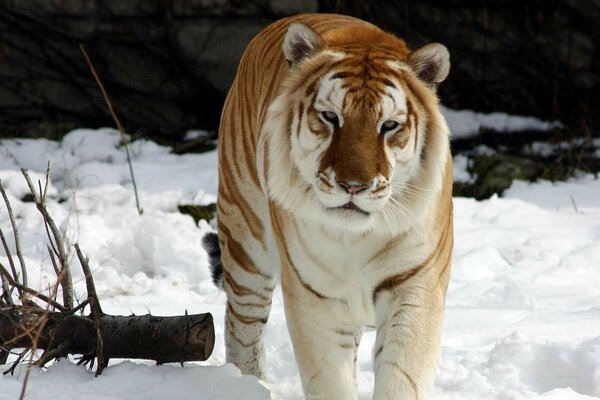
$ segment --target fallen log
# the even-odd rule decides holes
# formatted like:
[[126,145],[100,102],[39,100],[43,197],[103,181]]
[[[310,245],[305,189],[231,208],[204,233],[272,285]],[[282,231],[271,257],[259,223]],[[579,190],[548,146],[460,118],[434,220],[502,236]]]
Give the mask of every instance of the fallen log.
[[[213,320],[210,313],[192,315],[161,317],[150,315],[117,316],[104,314],[99,317],[103,356],[105,363],[112,358],[128,358],[153,360],[160,364],[172,362],[203,361],[209,357],[213,350],[215,338]],[[54,358],[77,354],[82,355],[85,361],[97,357],[98,340],[95,322],[93,316],[74,315],[62,312],[50,312],[36,307],[26,306],[15,306],[0,309],[0,346],[5,350],[20,348],[35,348],[44,350],[44,354],[36,364],[42,365]],[[37,342],[32,335],[27,333],[41,328]]]

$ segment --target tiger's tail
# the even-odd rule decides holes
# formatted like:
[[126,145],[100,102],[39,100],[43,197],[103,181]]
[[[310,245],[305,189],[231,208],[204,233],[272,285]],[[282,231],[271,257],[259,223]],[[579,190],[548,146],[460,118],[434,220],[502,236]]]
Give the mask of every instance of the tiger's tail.
[[216,232],[209,232],[203,237],[202,242],[203,248],[207,251],[209,258],[209,265],[211,273],[213,283],[220,289],[224,290],[223,277],[223,270],[221,260],[221,251],[218,236]]

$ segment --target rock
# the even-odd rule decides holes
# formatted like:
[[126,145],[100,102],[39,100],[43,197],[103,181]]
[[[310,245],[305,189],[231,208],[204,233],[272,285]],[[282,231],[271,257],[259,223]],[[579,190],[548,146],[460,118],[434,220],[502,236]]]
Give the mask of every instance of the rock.
[[216,204],[212,203],[207,205],[179,205],[178,209],[180,213],[191,216],[194,220],[196,224],[201,220],[209,222],[216,216]]
[[469,168],[469,173],[476,178],[473,183],[463,182],[455,182],[453,190],[453,196],[474,197],[479,200],[488,198],[494,194],[502,195],[505,190],[509,188],[515,179],[529,181],[533,181],[541,177],[546,169],[541,162],[522,157],[502,154],[495,154],[491,155],[478,155],[473,158]]

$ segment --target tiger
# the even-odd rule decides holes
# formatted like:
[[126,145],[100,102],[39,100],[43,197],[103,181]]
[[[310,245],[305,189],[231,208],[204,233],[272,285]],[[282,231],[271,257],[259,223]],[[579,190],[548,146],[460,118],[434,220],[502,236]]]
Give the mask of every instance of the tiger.
[[447,47],[435,42],[411,52],[405,41],[365,21],[347,16],[328,14],[302,14],[275,21],[253,38],[244,52],[221,115],[218,146],[219,172],[216,229],[202,240],[210,258],[213,279],[227,294],[224,328],[226,359],[245,373],[267,380],[263,336],[270,312],[273,290],[280,281],[284,302],[285,317],[306,399],[357,400],[356,360],[363,329],[370,326],[377,331],[372,353],[374,373],[373,400],[428,398],[441,354],[441,328],[451,265],[453,241],[452,206],[452,164],[449,129],[439,107],[437,87],[449,74],[450,59]]

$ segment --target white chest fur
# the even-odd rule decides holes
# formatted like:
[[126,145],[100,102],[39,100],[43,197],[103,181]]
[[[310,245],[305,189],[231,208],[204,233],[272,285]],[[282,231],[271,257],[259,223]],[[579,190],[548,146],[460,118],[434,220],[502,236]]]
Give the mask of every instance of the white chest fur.
[[327,297],[337,299],[347,303],[350,314],[356,325],[369,325],[374,323],[373,290],[387,276],[407,270],[416,265],[427,257],[427,246],[418,246],[416,235],[399,238],[383,238],[370,235],[342,235],[328,231],[317,224],[301,221],[287,220],[285,232],[285,240],[292,261],[301,279],[313,289]]

